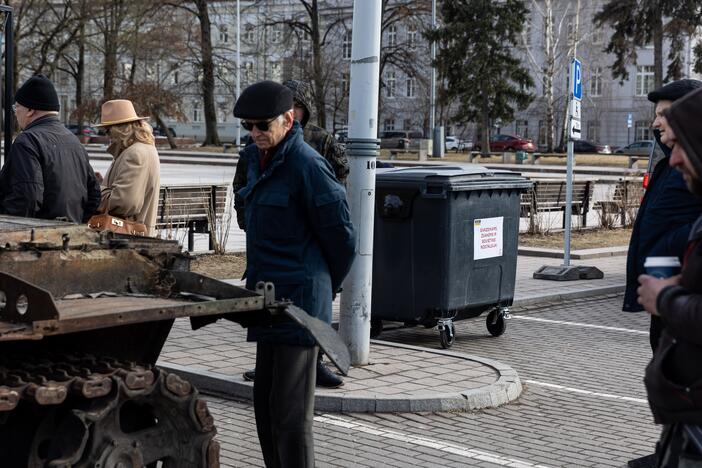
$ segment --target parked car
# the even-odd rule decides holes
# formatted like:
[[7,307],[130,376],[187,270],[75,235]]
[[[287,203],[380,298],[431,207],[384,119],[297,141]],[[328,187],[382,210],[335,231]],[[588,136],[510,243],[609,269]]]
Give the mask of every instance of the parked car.
[[[93,136],[98,134],[98,128],[88,125],[83,125],[82,130],[82,136]],[[78,135],[78,124],[70,124],[65,126],[75,135]]]
[[458,152],[465,151],[470,151],[473,146],[472,142],[460,139],[454,136],[445,136],[445,151],[454,151]]
[[[153,127],[153,132],[154,136],[167,136],[163,128],[157,125]],[[176,133],[174,129],[172,127],[168,127],[168,131],[170,132],[173,137],[176,137]]]
[[406,149],[410,147],[413,140],[417,140],[423,138],[423,133],[420,131],[391,131],[384,131],[380,133],[379,137],[381,141],[380,148],[399,149]]
[[626,146],[615,151],[616,154],[637,155],[648,156],[650,155],[654,144],[654,140],[640,140],[632,143]]
[[[536,151],[536,146],[532,140],[513,135],[503,134],[492,135],[490,139],[490,152],[521,151],[532,152]],[[476,141],[472,148],[479,152],[481,149],[481,141]]]
[[[603,145],[585,140],[574,140],[574,152],[577,153],[604,154],[612,154],[611,148],[607,145]],[[567,146],[560,146],[555,149],[556,152],[561,153],[565,153],[567,150]]]

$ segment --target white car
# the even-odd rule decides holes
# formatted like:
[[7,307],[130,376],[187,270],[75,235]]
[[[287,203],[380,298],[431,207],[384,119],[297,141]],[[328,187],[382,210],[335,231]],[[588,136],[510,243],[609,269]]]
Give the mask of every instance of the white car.
[[468,142],[463,140],[459,140],[456,136],[445,136],[445,151],[454,151],[458,152],[465,151],[470,151],[472,148],[472,142]]

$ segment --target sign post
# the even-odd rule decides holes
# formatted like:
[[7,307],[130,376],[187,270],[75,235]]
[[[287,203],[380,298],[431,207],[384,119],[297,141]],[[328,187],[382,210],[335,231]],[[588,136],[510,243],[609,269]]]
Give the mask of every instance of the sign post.
[[568,127],[566,187],[565,224],[564,235],[564,259],[562,267],[543,266],[533,274],[533,278],[540,279],[559,280],[596,279],[603,278],[603,273],[595,267],[570,266],[571,229],[572,213],[572,197],[574,154],[574,142],[582,138],[581,127],[582,74],[582,63],[576,58],[572,58],[569,79],[570,98]]
[[630,144],[630,130],[632,127],[633,120],[632,119],[632,115],[630,112],[627,117],[627,144]]

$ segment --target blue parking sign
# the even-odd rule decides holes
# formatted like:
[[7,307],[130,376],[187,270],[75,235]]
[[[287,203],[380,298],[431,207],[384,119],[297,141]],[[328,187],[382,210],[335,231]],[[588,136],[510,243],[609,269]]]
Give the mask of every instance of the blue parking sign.
[[582,97],[582,76],[581,71],[582,69],[580,61],[574,58],[572,62],[571,71],[572,94],[574,99],[580,101]]

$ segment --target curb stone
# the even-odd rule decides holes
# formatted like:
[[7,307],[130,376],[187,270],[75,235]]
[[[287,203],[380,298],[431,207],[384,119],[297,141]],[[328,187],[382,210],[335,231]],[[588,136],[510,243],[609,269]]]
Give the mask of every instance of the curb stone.
[[[510,402],[518,398],[522,391],[522,384],[515,370],[508,366],[495,360],[448,351],[430,349],[409,345],[372,340],[373,345],[397,348],[425,353],[436,354],[479,363],[493,369],[497,375],[496,381],[491,384],[461,392],[431,395],[414,395],[392,396],[376,394],[371,391],[364,391],[340,393],[318,390],[315,396],[315,410],[320,412],[341,413],[434,412],[463,412],[496,407]],[[201,392],[218,396],[253,401],[253,383],[245,381],[241,378],[169,363],[159,364],[160,368],[177,373],[191,381]]]

